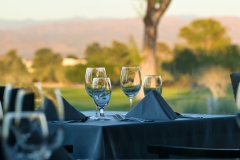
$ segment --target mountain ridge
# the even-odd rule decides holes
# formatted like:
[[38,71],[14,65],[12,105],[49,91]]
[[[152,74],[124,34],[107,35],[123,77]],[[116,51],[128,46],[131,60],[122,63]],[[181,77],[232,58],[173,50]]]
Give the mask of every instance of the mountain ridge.
[[[113,40],[116,40],[125,43],[127,43],[130,37],[133,36],[139,48],[141,48],[143,37],[143,30],[144,28],[142,19],[138,18],[118,19],[97,19],[71,18],[73,19],[68,19],[56,21],[40,21],[42,22],[28,20],[22,21],[12,21],[0,20],[0,55],[4,54],[11,49],[16,49],[21,57],[29,59],[33,57],[35,50],[45,47],[51,48],[54,52],[58,52],[65,56],[70,53],[76,54],[79,58],[83,58],[86,46],[94,42],[97,42],[101,45],[110,45]],[[190,23],[193,19],[208,18],[210,17],[200,17],[196,18],[175,16],[166,16],[161,19],[158,28],[158,41],[163,41],[171,47],[177,42],[179,41],[178,36],[178,32],[180,28]],[[227,28],[227,34],[231,37],[233,45],[234,44],[240,45],[240,23],[240,17],[220,16],[222,17],[211,17],[214,19],[218,20],[221,24]]]

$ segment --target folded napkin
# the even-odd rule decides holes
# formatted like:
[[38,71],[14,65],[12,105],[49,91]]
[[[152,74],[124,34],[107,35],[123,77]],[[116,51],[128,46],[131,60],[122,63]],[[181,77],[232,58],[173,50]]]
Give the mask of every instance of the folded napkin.
[[140,118],[153,120],[162,119],[169,120],[173,120],[180,117],[171,109],[171,108],[164,99],[157,91],[153,90],[154,91],[149,92],[134,108],[127,113],[125,117],[127,118],[134,117]]
[[[86,116],[77,110],[68,102],[62,97],[64,106],[65,117],[64,117],[66,121],[71,120],[86,120],[87,118]],[[48,121],[56,121],[58,120],[58,116],[55,108],[53,103],[50,99],[46,98],[44,102],[44,112]]]

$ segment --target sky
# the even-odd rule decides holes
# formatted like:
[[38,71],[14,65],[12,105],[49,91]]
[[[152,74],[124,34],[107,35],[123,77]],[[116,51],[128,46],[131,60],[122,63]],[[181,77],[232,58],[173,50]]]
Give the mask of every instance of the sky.
[[[7,20],[35,20],[39,21],[46,20],[57,20],[75,18],[79,18],[79,17],[88,19],[105,18],[126,18],[137,17],[141,15],[137,12],[136,8],[141,9],[141,4],[144,4],[144,0],[0,0],[0,19]],[[172,1],[168,9],[165,13],[165,16],[194,16],[198,17],[221,16],[235,16],[240,17],[240,0],[172,0]]]

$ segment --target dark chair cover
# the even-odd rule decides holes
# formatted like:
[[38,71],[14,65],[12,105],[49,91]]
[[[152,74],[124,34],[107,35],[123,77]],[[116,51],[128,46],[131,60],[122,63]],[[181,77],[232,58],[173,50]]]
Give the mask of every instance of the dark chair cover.
[[[23,106],[22,110],[25,111],[34,111],[34,93],[26,93],[24,96],[23,104],[22,108]],[[10,100],[8,111],[15,111],[15,105],[17,93],[19,89],[20,88],[15,88],[13,89],[12,90]]]
[[0,100],[2,107],[3,105],[3,96],[4,94],[5,86],[0,86]]
[[232,85],[232,87],[234,95],[235,101],[236,99],[237,91],[240,80],[240,73],[231,73],[230,76],[231,81]]

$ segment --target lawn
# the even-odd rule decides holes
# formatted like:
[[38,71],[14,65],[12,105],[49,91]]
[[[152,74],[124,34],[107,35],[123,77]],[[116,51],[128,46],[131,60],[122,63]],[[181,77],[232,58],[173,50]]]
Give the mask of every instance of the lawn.
[[[69,87],[67,88],[63,87],[65,88],[61,88],[61,91],[64,98],[75,107],[80,111],[93,110],[95,109],[95,105],[92,99],[87,93],[84,88]],[[116,89],[113,89],[111,99],[108,106],[107,106],[106,110],[110,110],[127,111],[129,110],[129,100],[127,96],[122,92],[120,88]],[[133,105],[136,105],[137,101],[138,102],[135,98],[133,101]]]
[[[208,113],[207,100],[211,93],[206,89],[197,88],[191,90],[187,89],[171,88],[164,88],[162,95],[167,102],[172,108],[174,111],[182,113]],[[63,97],[71,104],[80,111],[93,110],[95,109],[95,105],[92,99],[86,92],[84,88],[80,87],[62,87],[61,90]],[[219,98],[217,105],[214,109],[212,113],[215,114],[236,114],[236,109],[232,89],[230,86],[225,97]],[[120,88],[115,88],[112,92],[112,96],[109,104],[106,109],[107,110],[129,111],[129,100],[127,96],[122,92]],[[135,97],[133,100],[133,106],[137,104],[138,101]]]

